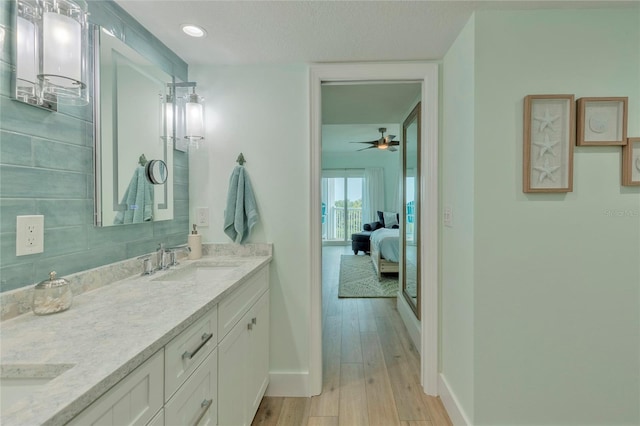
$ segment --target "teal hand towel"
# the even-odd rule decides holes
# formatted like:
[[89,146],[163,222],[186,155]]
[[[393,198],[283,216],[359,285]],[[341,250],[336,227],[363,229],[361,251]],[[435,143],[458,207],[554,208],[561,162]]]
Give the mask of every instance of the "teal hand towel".
[[258,213],[256,201],[248,174],[243,166],[236,166],[231,174],[224,217],[224,231],[234,242],[242,244],[247,240],[252,229],[258,221]]
[[126,204],[126,209],[118,211],[114,220],[114,224],[123,224],[140,223],[152,220],[153,208],[153,188],[146,178],[144,167],[138,165],[122,198],[121,204]]

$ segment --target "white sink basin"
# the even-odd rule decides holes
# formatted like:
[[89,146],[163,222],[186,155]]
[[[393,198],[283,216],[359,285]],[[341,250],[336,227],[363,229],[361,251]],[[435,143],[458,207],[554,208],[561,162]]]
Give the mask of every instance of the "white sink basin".
[[8,365],[2,364],[0,370],[0,406],[4,407],[8,407],[17,401],[32,394],[37,391],[49,382],[72,367],[72,364],[39,364],[35,365],[21,364],[14,364]]
[[241,264],[216,261],[203,261],[191,264],[175,270],[166,272],[159,276],[151,280],[154,281],[193,281],[206,283],[206,282],[219,279],[225,277],[235,270]]

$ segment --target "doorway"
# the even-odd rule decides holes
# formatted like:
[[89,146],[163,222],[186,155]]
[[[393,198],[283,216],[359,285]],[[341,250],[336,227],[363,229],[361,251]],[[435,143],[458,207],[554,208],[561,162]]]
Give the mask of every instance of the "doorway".
[[[341,81],[347,82],[415,80],[422,81],[422,112],[424,123],[421,136],[425,147],[422,156],[425,171],[423,177],[425,184],[421,197],[426,200],[425,206],[420,213],[423,225],[421,232],[429,233],[429,238],[424,240],[424,248],[420,260],[426,271],[422,278],[422,306],[420,376],[422,387],[427,394],[437,395],[438,371],[438,290],[437,285],[438,269],[438,221],[438,173],[437,169],[438,159],[437,151],[438,137],[438,65],[413,63],[399,64],[328,64],[312,66],[311,71],[311,203],[311,223],[321,223],[322,208],[321,203],[322,154],[321,149],[321,86],[322,82]],[[320,394],[322,390],[322,236],[321,227],[314,227],[311,236],[311,310],[310,333],[310,364],[309,385],[310,395]],[[428,199],[423,196],[428,193]]]

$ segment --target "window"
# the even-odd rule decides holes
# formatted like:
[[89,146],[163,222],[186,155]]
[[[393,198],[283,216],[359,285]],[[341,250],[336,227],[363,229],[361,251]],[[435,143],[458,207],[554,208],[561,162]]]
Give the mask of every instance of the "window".
[[362,214],[364,179],[364,169],[345,169],[343,170],[324,170],[322,181],[322,237],[324,242],[345,242],[351,239],[351,234],[362,231]]

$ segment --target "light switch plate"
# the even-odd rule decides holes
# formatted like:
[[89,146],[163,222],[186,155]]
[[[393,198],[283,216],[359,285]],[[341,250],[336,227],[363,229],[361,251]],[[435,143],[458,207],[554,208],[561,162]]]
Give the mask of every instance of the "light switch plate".
[[200,207],[196,208],[196,224],[200,227],[208,227],[209,225],[209,208],[207,207]]
[[17,216],[16,225],[16,256],[21,256],[39,253],[43,253],[44,241],[44,215],[24,215],[22,216]]
[[443,221],[445,226],[449,227],[453,227],[453,211],[451,206],[447,204],[444,208]]

